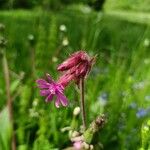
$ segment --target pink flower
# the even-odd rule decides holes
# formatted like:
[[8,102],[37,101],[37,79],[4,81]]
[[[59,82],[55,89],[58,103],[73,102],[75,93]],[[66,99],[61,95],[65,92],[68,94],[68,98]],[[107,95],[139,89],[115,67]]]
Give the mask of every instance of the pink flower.
[[76,80],[74,81],[78,84],[80,79],[86,77],[86,76],[90,71],[92,66],[95,61],[95,57],[91,57],[84,51],[78,51],[73,54],[66,60],[61,64],[58,66],[57,70],[63,72],[65,77],[66,75],[67,77],[67,79],[72,79],[67,81],[71,82],[69,81],[74,80]]
[[57,69],[59,70],[57,71],[64,71],[69,69],[77,65],[78,63],[79,65],[79,62],[87,60],[90,60],[90,57],[86,54],[87,53],[83,51],[80,51],[73,53],[70,57],[61,64],[59,65]]
[[68,73],[65,74],[59,77],[61,78],[58,79],[58,83],[62,85],[64,87],[65,87],[75,78],[74,75],[75,74],[66,74]]
[[73,146],[75,150],[79,150],[83,149],[83,136],[78,136],[71,139],[72,143],[73,141]]
[[77,141],[73,143],[73,147],[77,150],[81,150],[81,148],[83,148],[82,144],[83,146],[83,141]]
[[48,81],[47,81],[43,79],[39,79],[36,81],[38,85],[38,86],[41,90],[40,91],[40,95],[42,96],[46,96],[46,97],[45,101],[48,102],[52,101],[53,97],[56,96],[55,105],[58,109],[62,103],[63,106],[67,106],[68,105],[68,101],[64,94],[63,95],[64,88],[62,84],[54,82],[50,76],[49,74],[45,75],[47,76]]

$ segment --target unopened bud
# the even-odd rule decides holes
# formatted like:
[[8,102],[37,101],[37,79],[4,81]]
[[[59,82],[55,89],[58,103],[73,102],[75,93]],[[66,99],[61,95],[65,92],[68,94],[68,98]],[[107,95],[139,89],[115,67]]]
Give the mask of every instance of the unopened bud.
[[57,62],[58,60],[58,58],[56,57],[52,57],[52,62]]
[[72,138],[76,137],[80,135],[80,133],[76,131],[73,131],[72,136]]
[[67,29],[65,25],[63,23],[62,25],[60,25],[59,29],[61,30],[59,31],[66,32]]
[[31,41],[35,40],[34,39],[34,36],[31,34],[28,35],[28,40]]
[[35,43],[35,38],[33,34],[30,34],[29,33],[28,38],[30,45],[34,45]]
[[67,37],[63,39],[62,44],[64,46],[68,46],[69,42]]
[[90,150],[93,150],[94,148],[94,146],[92,145],[90,145]]
[[38,101],[39,100],[35,99],[32,104],[35,108],[38,104]]
[[80,107],[75,107],[74,111],[73,112],[74,117],[75,116],[79,115],[81,110]]
[[88,150],[90,147],[90,145],[85,142],[83,142],[83,145],[86,150]]

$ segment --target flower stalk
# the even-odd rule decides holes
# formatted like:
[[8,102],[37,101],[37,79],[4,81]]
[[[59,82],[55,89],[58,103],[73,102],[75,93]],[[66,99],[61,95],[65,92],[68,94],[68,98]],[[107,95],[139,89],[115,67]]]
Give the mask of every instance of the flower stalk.
[[[12,124],[12,132],[11,147],[12,150],[16,150],[16,141],[14,131],[14,126],[13,111],[13,100],[11,96],[10,89],[10,75],[8,63],[5,51],[6,46],[7,42],[7,40],[2,36],[0,36],[0,57],[2,57],[2,64],[4,75],[6,85],[6,89],[7,103],[8,111],[9,115],[9,119]],[[0,33],[3,33],[5,29],[5,27],[2,23],[0,26]]]
[[10,92],[10,80],[9,71],[7,59],[5,54],[3,51],[2,57],[2,61],[4,73],[5,80],[6,86],[7,103],[7,105],[9,113],[9,118],[12,123],[12,141],[11,146],[12,150],[16,150],[16,143],[14,131],[13,120],[13,103]]
[[85,105],[85,101],[84,88],[84,77],[80,79],[80,93],[81,97],[80,100],[81,110],[82,120],[83,128],[85,131],[86,127],[86,118]]

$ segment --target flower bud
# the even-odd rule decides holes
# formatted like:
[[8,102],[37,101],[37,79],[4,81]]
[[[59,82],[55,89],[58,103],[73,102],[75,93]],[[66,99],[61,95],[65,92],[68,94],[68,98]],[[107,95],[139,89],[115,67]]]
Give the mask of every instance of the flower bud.
[[64,46],[68,46],[69,42],[67,37],[63,39],[62,44]]
[[90,147],[90,145],[85,142],[83,142],[83,145],[86,150],[88,150]]
[[80,133],[76,131],[73,131],[72,134],[72,138],[76,137],[80,135]]
[[90,145],[90,150],[93,150],[94,148],[94,146],[92,145]]
[[67,30],[66,26],[63,24],[61,26],[60,24],[59,30],[63,32],[66,32]]
[[75,107],[74,111],[73,112],[74,117],[75,116],[79,115],[80,111],[81,111],[80,107]]

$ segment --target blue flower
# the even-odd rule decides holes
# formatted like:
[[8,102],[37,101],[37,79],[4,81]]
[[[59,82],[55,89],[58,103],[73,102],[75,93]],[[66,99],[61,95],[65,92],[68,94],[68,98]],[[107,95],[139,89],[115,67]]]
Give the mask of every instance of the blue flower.
[[148,112],[148,110],[146,109],[141,108],[137,111],[136,116],[137,118],[141,118],[147,116]]

